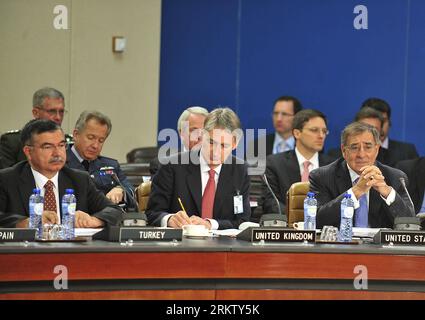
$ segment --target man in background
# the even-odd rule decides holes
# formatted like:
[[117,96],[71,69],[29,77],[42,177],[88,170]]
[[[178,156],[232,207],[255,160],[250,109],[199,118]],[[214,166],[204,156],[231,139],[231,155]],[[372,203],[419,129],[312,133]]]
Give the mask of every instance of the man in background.
[[394,167],[399,161],[418,158],[419,156],[416,149],[415,145],[410,143],[403,142],[395,140],[389,138],[389,130],[391,126],[391,108],[389,104],[384,100],[379,98],[367,98],[362,104],[361,108],[369,107],[376,110],[381,112],[384,118],[384,120],[380,137],[381,141],[381,148],[385,149],[388,151],[386,155],[386,164]]
[[71,168],[87,171],[94,180],[96,187],[105,194],[107,198],[115,204],[125,203],[128,209],[138,207],[133,199],[133,188],[122,171],[117,160],[100,155],[104,144],[112,129],[112,124],[110,119],[105,115],[97,111],[83,111],[80,115],[75,125],[73,133],[74,145],[67,150],[67,165]]
[[[63,94],[59,90],[52,88],[46,87],[36,91],[33,96],[33,105],[32,112],[34,119],[43,119],[50,120],[61,126],[65,113],[65,103]],[[16,163],[27,159],[26,158],[23,152],[23,147],[21,143],[21,130],[12,130],[3,134],[0,138],[0,168],[4,168],[12,166]],[[66,144],[72,144],[72,137],[68,135],[65,135]]]
[[[326,117],[322,112],[311,109],[305,109],[298,112],[293,119],[293,135],[296,141],[295,150],[292,150],[268,156],[266,163],[266,176],[268,181],[280,204],[281,213],[285,215],[286,209],[286,194],[293,183],[303,181],[308,183],[309,172],[319,167],[327,164],[331,162],[331,158],[326,155],[319,153],[323,148],[328,131]],[[279,212],[275,199],[267,187],[263,184],[263,212],[268,213],[275,213]]]
[[[208,114],[208,110],[202,107],[198,106],[193,106],[184,110],[180,116],[177,122],[177,128],[182,145],[181,151],[176,145],[176,150],[169,150],[169,154],[166,155],[169,156],[174,153],[190,151],[200,147],[202,140],[202,131],[204,127],[204,122]],[[149,170],[152,176],[156,174],[161,163],[164,158],[159,155],[158,157],[151,161]],[[161,161],[159,158],[161,157]]]

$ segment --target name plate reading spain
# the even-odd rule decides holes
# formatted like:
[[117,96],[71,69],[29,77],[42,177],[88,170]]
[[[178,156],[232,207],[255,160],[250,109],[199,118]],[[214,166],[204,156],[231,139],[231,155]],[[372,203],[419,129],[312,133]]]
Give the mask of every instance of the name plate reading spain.
[[120,230],[119,242],[130,240],[137,241],[170,241],[174,240],[181,241],[182,239],[182,229],[160,228],[135,227],[134,227],[121,227]]
[[395,245],[406,245],[425,246],[425,231],[402,231],[384,230],[380,230],[375,237],[376,242],[383,244],[389,244],[391,243]]
[[30,241],[35,241],[36,229],[20,228],[0,228],[0,242],[11,242]]
[[305,243],[303,242],[313,243],[315,242],[316,234],[314,230],[297,230],[282,228],[253,228],[252,231],[252,242],[255,242],[263,240],[266,242],[287,243],[285,242],[296,243]]

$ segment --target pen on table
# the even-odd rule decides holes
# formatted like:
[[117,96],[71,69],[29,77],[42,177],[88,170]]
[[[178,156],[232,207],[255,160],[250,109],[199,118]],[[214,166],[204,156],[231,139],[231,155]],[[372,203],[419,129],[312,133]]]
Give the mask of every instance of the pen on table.
[[178,199],[178,200],[182,210],[186,213],[186,211],[184,207],[180,198],[179,196]]

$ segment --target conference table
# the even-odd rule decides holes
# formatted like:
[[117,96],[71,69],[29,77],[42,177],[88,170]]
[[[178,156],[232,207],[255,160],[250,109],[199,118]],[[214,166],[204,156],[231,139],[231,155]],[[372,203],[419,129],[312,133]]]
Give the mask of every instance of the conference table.
[[83,242],[20,242],[0,243],[0,299],[192,299],[196,300],[233,299],[253,299],[425,299],[425,248],[410,246],[387,246],[369,243],[351,244],[270,244],[262,242],[253,243],[229,237],[213,237],[215,238],[193,239],[185,238],[181,241],[157,242],[109,242],[89,239]]

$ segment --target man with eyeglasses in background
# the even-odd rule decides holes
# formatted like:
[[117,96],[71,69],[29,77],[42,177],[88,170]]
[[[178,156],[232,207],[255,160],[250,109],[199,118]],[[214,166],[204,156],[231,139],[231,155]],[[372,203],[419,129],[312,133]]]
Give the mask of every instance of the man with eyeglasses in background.
[[[286,193],[293,183],[302,181],[308,182],[309,172],[319,167],[330,163],[332,159],[326,155],[319,153],[323,148],[326,137],[328,133],[326,116],[322,112],[311,109],[305,109],[300,111],[294,116],[292,132],[296,142],[294,151],[292,150],[268,156],[266,162],[266,173],[267,179],[272,189],[279,201],[282,214],[285,214],[286,200]],[[277,204],[268,188],[263,183],[263,196],[263,213],[278,212]]]
[[[34,119],[43,119],[50,120],[61,126],[66,111],[65,108],[64,95],[57,89],[46,87],[36,91],[33,96],[33,107],[32,112]],[[18,162],[26,160],[22,147],[20,139],[21,135],[21,130],[12,130],[3,134],[0,138],[0,169],[12,166]],[[73,143],[72,136],[68,135],[65,135],[65,140],[68,145]]]
[[317,227],[321,228],[326,225],[340,227],[340,205],[345,193],[349,193],[354,202],[355,210],[353,221],[354,227],[393,228],[394,218],[401,216],[414,216],[414,212],[410,208],[408,197],[401,184],[400,178],[404,178],[407,185],[407,176],[400,170],[382,164],[376,160],[380,146],[380,134],[376,128],[368,124],[355,122],[345,127],[341,135],[341,149],[343,157],[328,165],[317,169],[310,173],[310,191],[315,192],[318,203],[318,209],[316,219]]

